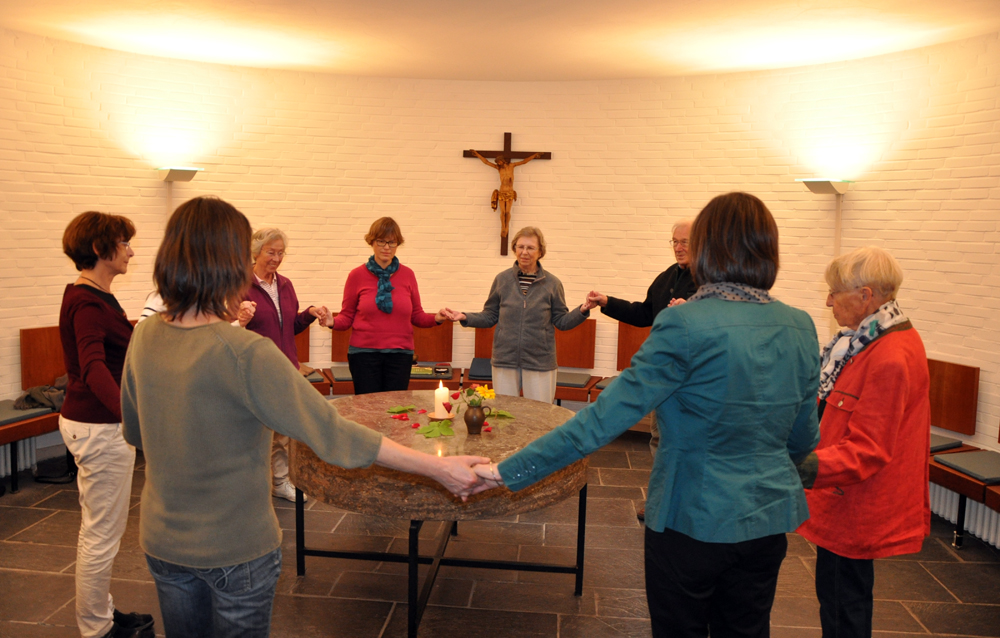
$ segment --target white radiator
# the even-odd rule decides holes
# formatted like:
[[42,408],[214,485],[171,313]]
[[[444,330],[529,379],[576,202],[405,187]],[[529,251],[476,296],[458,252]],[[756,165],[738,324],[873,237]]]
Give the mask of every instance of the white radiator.
[[33,437],[6,445],[0,446],[0,477],[8,477],[11,473],[9,445],[17,445],[18,461],[19,466],[18,471],[30,468],[34,468],[37,462],[36,457],[36,439]]
[[[1000,548],[1000,513],[989,508],[983,504],[966,499],[965,530],[971,534],[996,547]],[[930,504],[932,512],[953,523],[957,522],[959,494],[935,484],[930,483]]]

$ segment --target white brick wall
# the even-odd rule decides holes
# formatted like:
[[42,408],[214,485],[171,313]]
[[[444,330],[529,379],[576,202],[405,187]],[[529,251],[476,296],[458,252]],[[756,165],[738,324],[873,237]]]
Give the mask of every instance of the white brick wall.
[[[0,248],[8,266],[0,271],[0,397],[15,397],[19,390],[18,328],[55,324],[62,290],[75,272],[60,250],[60,236],[71,216],[90,208],[128,215],[139,229],[130,273],[116,280],[115,291],[131,315],[137,314],[149,288],[153,258],[169,209],[193,195],[212,193],[234,202],[256,226],[277,225],[288,231],[292,243],[283,271],[295,282],[301,301],[338,307],[346,273],[369,254],[361,236],[375,217],[390,214],[401,223],[407,242],[398,254],[418,275],[426,308],[478,309],[495,274],[511,262],[498,254],[499,219],[488,206],[498,176],[476,160],[461,158],[462,148],[499,148],[504,130],[513,132],[515,149],[552,151],[554,159],[517,168],[512,227],[539,225],[551,246],[545,267],[562,278],[571,302],[578,303],[590,289],[638,300],[654,277],[673,261],[667,242],[673,221],[696,213],[713,195],[733,189],[750,190],[769,204],[781,227],[783,263],[775,294],[812,314],[824,339],[831,329],[821,270],[832,256],[833,197],[810,194],[793,179],[827,173],[858,180],[844,199],[844,250],[872,242],[892,250],[907,271],[900,302],[918,327],[932,356],[982,367],[977,444],[1000,449],[1000,330],[997,326],[1000,222],[1000,38],[996,35],[859,61],[778,71],[692,77],[586,82],[468,82],[347,77],[218,66],[132,55],[0,30]],[[615,323],[599,318],[596,373],[611,374],[615,366]],[[169,162],[205,167],[192,183],[164,184],[152,168]],[[472,357],[472,331],[457,328],[454,361],[464,366]],[[313,362],[328,361],[329,333],[313,327]]]

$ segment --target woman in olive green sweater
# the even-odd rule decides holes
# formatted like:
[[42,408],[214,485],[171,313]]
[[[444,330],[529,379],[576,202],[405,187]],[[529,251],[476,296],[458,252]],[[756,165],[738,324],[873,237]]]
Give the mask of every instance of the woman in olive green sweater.
[[197,198],[180,206],[170,220],[155,263],[154,278],[167,310],[138,326],[126,357],[122,385],[122,410],[126,441],[143,450],[146,462],[146,479],[142,495],[140,542],[157,587],[166,636],[268,637],[275,588],[280,571],[280,531],[270,498],[271,429],[304,442],[327,462],[345,467],[362,467],[375,463],[432,477],[463,499],[483,487],[471,469],[480,457],[436,457],[409,450],[352,421],[346,420],[302,377],[272,341],[228,324],[229,308],[236,308],[250,277],[250,225],[246,218],[230,204],[214,198]]

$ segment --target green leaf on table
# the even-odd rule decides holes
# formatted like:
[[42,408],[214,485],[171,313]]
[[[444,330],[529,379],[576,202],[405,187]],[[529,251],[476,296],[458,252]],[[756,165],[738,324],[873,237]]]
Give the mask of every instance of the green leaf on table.
[[452,423],[450,420],[445,420],[441,421],[433,421],[428,424],[417,429],[416,433],[425,436],[425,438],[437,438],[443,436],[453,436],[454,432],[451,427]]
[[399,414],[415,410],[415,405],[412,404],[407,406],[396,406],[388,409],[387,412],[390,414]]
[[508,411],[500,409],[492,411],[492,415],[494,418],[498,418],[515,419],[515,417]]

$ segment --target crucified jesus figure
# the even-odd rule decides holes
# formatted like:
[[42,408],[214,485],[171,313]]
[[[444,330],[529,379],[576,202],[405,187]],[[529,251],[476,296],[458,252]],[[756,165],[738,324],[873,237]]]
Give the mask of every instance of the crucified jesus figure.
[[490,161],[478,152],[474,150],[470,150],[476,157],[489,166],[498,170],[501,183],[500,188],[494,190],[491,199],[492,210],[497,210],[499,204],[501,215],[501,235],[505,244],[509,231],[510,212],[512,204],[518,198],[513,186],[514,168],[527,163],[541,155],[541,153],[535,153],[518,162],[510,162],[501,154],[496,156],[495,163]]

